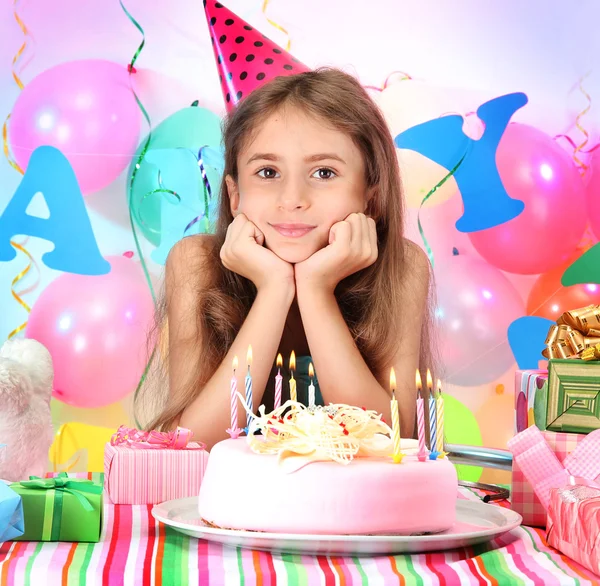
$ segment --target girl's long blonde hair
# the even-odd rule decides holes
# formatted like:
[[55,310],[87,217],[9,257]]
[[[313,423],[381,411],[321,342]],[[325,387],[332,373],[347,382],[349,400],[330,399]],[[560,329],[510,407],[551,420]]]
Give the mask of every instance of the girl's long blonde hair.
[[[300,108],[350,137],[364,158],[367,188],[375,188],[365,213],[376,221],[379,255],[375,264],[341,281],[335,291],[337,301],[358,348],[372,372],[376,374],[389,365],[397,349],[401,332],[393,319],[405,296],[412,294],[403,285],[403,277],[410,268],[406,261],[406,242],[403,237],[404,205],[398,162],[393,140],[383,115],[356,79],[340,70],[322,68],[295,75],[278,77],[248,95],[224,121],[223,130],[225,165],[220,191],[219,214],[212,246],[204,263],[211,285],[198,293],[196,316],[198,329],[202,337],[202,346],[194,357],[195,376],[188,386],[176,395],[169,395],[166,383],[168,358],[163,343],[162,360],[155,360],[153,376],[161,375],[162,384],[143,385],[135,398],[135,412],[150,414],[146,429],[169,430],[210,379],[226,355],[255,299],[256,289],[252,282],[224,267],[219,256],[229,224],[233,221],[225,179],[227,175],[238,181],[238,156],[264,120],[285,106]],[[431,331],[433,298],[430,294],[421,334],[420,369],[434,368]],[[165,325],[166,309],[163,295],[157,311],[157,329]]]

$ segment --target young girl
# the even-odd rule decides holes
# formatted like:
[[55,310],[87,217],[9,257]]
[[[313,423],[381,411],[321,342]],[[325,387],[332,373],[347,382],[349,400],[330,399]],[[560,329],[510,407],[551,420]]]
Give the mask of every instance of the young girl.
[[[411,437],[415,428],[415,369],[433,368],[430,346],[430,263],[420,248],[403,237],[403,200],[395,145],[381,113],[355,78],[332,68],[276,78],[247,96],[224,124],[225,164],[216,234],[185,237],[173,247],[166,265],[166,297],[159,320],[168,319],[168,355],[162,359],[168,370],[168,394],[162,400],[160,414],[147,424],[148,429],[171,430],[177,425],[190,428],[209,448],[226,437],[230,423],[230,383],[233,357],[239,357],[238,387],[243,393],[248,345],[252,346],[253,405],[272,409],[276,354],[281,353],[287,363],[292,349],[300,357],[299,372],[312,360],[319,382],[319,402],[350,404],[376,410],[390,422],[390,368],[395,367],[402,437]],[[240,407],[238,427],[246,426],[246,413]],[[283,402],[290,396],[284,382]]]

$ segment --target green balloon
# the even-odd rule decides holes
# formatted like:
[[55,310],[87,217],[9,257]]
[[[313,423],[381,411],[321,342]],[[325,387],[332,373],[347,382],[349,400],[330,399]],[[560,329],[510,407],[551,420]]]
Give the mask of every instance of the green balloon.
[[600,243],[597,243],[578,258],[566,269],[561,279],[561,284],[565,287],[581,284],[596,283],[600,283]]
[[[196,152],[202,147],[207,146],[217,149],[221,146],[221,119],[211,111],[198,107],[187,107],[171,115],[151,131],[151,139],[148,149],[189,148]],[[136,173],[131,195],[131,209],[134,221],[146,238],[157,247],[160,243],[161,231],[161,198],[174,196],[160,194],[144,197],[152,191],[161,187],[156,167],[144,159]],[[218,197],[221,174],[210,167],[205,167],[213,197]],[[141,143],[130,166],[127,185],[129,202],[129,186],[135,166],[147,140],[147,136]],[[203,193],[201,173],[197,173],[200,187],[199,194]]]
[[[473,413],[462,403],[455,398],[447,394],[444,394],[444,434],[446,443],[479,446],[483,445],[480,429],[477,421]],[[464,480],[473,482],[477,482],[481,476],[483,470],[481,467],[458,465],[456,467],[459,480]]]

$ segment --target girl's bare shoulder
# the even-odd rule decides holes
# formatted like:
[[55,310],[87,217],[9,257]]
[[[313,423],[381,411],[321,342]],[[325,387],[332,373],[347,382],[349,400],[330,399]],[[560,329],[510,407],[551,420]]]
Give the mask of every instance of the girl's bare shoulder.
[[167,258],[166,267],[167,274],[172,270],[177,271],[182,268],[188,270],[196,264],[201,264],[214,248],[216,239],[214,235],[210,234],[200,234],[185,237],[175,243],[171,249]]

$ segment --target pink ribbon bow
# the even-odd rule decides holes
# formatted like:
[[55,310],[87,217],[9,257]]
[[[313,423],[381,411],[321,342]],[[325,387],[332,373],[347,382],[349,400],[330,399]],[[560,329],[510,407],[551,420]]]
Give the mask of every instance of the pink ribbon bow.
[[550,501],[551,489],[576,484],[583,484],[594,487],[600,487],[595,481],[600,474],[600,429],[589,434],[561,463],[548,445],[543,435],[535,425],[519,433],[508,442],[508,447],[513,454],[515,461],[521,469],[525,477],[531,485],[543,506],[547,511]]
[[205,444],[198,442],[190,442],[193,432],[187,428],[177,427],[176,431],[166,432],[153,431],[147,432],[121,425],[111,438],[110,443],[114,446],[125,446],[136,449],[205,449]]

